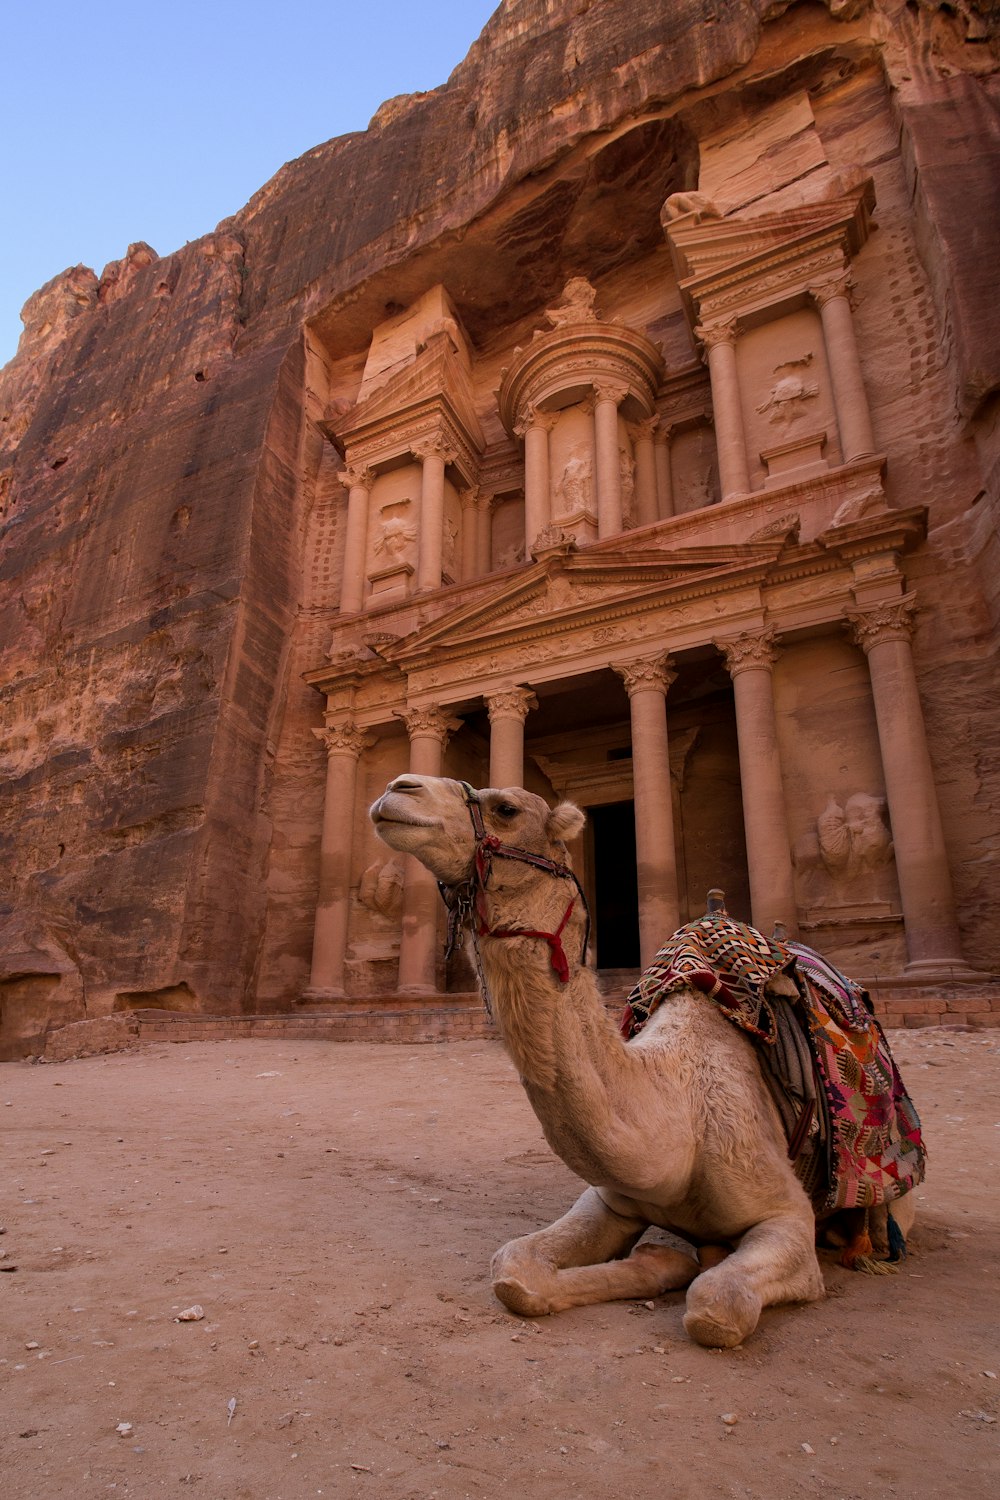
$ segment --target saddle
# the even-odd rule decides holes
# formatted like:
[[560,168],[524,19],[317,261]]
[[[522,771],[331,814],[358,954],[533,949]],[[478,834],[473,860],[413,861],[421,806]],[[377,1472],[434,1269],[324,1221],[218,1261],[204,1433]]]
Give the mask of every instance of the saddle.
[[[890,1203],[923,1181],[926,1156],[920,1124],[866,990],[804,944],[769,938],[717,908],[672,934],[628,997],[621,1028],[626,1041],[639,1034],[657,1008],[678,991],[692,987],[704,993],[730,1022],[746,1032],[755,1044],[764,1077],[781,1116],[794,1169],[818,1215]],[[767,990],[780,975],[792,980],[793,996],[777,995]]]

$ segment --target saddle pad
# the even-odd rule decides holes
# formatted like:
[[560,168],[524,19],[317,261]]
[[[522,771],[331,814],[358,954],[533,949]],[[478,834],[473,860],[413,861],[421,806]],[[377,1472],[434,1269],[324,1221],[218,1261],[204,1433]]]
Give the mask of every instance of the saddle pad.
[[[621,1029],[626,1041],[639,1033],[660,1004],[682,989],[693,987],[705,993],[731,1022],[749,1034],[758,1047],[764,1075],[778,1105],[797,1171],[818,1213],[876,1205],[901,1196],[924,1179],[925,1159],[920,1123],[865,991],[807,946],[770,939],[723,913],[711,913],[673,933],[628,997]],[[764,993],[768,982],[779,973],[794,978],[798,1000],[771,999]]]

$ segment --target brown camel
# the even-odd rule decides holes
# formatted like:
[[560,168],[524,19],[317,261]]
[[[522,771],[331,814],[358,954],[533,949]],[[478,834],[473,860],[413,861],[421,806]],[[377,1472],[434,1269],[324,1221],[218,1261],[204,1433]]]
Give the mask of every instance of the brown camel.
[[[407,774],[394,779],[370,811],[378,836],[394,850],[415,855],[459,903],[458,920],[468,918],[469,879],[488,862],[490,872],[473,917],[481,980],[509,1052],[550,1146],[589,1186],[566,1215],[547,1228],[513,1240],[496,1253],[492,1265],[494,1291],[509,1310],[531,1317],[616,1298],[646,1298],[687,1287],[685,1328],[693,1339],[706,1346],[736,1347],[754,1330],[765,1305],[819,1299],[825,1291],[816,1252],[814,1211],[788,1160],[785,1136],[750,1041],[695,990],[684,991],[656,1011],[642,1032],[626,1044],[608,1015],[584,956],[587,914],[569,867],[566,845],[583,827],[583,812],[568,802],[551,809],[541,798],[518,788],[474,790],[455,780]],[[649,1226],[658,1226],[694,1246],[694,1253],[638,1241]],[[779,976],[774,988],[793,983]]]

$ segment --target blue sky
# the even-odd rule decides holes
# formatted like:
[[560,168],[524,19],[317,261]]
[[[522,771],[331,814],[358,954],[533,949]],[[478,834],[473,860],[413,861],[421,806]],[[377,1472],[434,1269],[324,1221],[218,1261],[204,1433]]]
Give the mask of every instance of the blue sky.
[[99,272],[135,241],[146,240],[160,254],[169,254],[239,209],[282,164],[333,136],[364,128],[384,98],[442,84],[479,33],[500,0],[271,0],[176,0],[156,8],[139,0],[106,0],[90,8],[60,0],[22,0],[6,9],[3,31],[4,74],[0,97],[0,207],[0,366],[13,356],[21,330],[20,308],[33,291],[65,268],[82,262]]

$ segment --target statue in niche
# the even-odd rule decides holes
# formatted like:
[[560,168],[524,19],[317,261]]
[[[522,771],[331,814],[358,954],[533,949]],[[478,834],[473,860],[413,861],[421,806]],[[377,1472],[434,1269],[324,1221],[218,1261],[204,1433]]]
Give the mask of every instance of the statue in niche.
[[885,800],[865,793],[856,793],[847,798],[843,806],[831,795],[816,823],[821,860],[831,877],[853,881],[864,875],[870,875],[888,863],[893,858],[893,844],[885,819]]
[[403,884],[404,874],[402,860],[376,861],[366,868],[361,878],[358,896],[360,904],[388,918],[398,919],[402,911]]
[[820,395],[817,382],[806,384],[798,374],[781,376],[765,400],[755,408],[760,415],[768,415],[768,422],[789,426],[805,413],[803,403]]
[[443,562],[445,569],[454,576],[456,554],[459,532],[458,527],[452,517],[446,517],[443,524]]
[[712,469],[710,464],[686,475],[682,481],[681,492],[684,498],[684,510],[694,510],[704,508],[713,503],[712,480]]
[[632,529],[635,524],[634,502],[635,490],[635,464],[633,460],[625,449],[619,449],[619,465],[623,523],[626,529]]
[[583,277],[574,277],[568,281],[557,303],[545,311],[545,317],[552,327],[556,328],[576,323],[597,321],[597,314],[594,307],[596,292],[593,286]]
[[524,539],[520,541],[511,541],[495,550],[493,560],[493,568],[500,571],[524,562],[525,558]]
[[401,561],[411,545],[416,541],[416,529],[401,516],[393,516],[387,517],[383,516],[380,531],[374,543],[374,551],[377,557],[383,557],[390,565]]
[[555,487],[555,495],[561,502],[560,513],[570,515],[588,509],[590,503],[592,470],[591,460],[577,455],[570,458],[559,481]]

